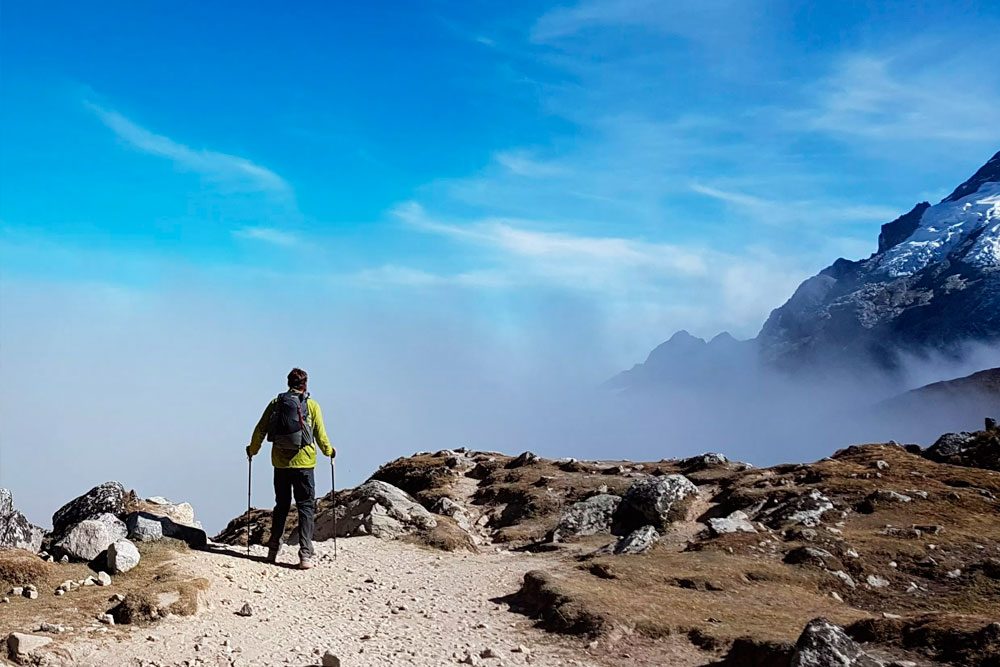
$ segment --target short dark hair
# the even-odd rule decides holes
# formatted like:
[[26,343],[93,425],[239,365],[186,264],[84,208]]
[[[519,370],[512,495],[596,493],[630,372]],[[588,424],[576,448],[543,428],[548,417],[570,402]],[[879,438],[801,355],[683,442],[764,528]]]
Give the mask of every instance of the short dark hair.
[[308,379],[308,375],[304,370],[297,368],[293,368],[289,373],[287,377],[287,381],[289,389],[303,389],[306,385]]

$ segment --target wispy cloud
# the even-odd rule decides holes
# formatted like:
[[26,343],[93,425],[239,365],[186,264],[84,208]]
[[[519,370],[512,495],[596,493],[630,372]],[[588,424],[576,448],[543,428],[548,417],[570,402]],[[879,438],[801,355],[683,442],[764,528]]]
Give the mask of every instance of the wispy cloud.
[[206,179],[228,189],[239,191],[259,192],[282,198],[291,198],[293,193],[290,185],[276,173],[243,157],[209,150],[192,148],[163,135],[157,134],[139,125],[116,111],[89,102],[85,105],[123,141],[139,151],[170,160],[180,169],[196,173]]
[[[927,62],[931,55],[920,53],[920,62],[911,54],[850,54],[838,61],[830,75],[818,85],[816,107],[800,112],[800,121],[814,129],[843,137],[871,140],[997,143],[1000,138],[1000,89],[992,65],[980,65],[978,56],[950,53],[942,57],[935,52],[936,60]],[[1000,48],[992,47],[993,57],[1000,57]]]
[[813,227],[840,222],[888,222],[902,212],[891,206],[846,203],[828,200],[769,199],[737,191],[723,189],[699,183],[691,183],[690,189],[699,194],[725,203],[765,224],[774,225],[794,225],[798,227],[808,226]]
[[296,234],[283,230],[271,227],[244,227],[233,232],[233,235],[238,238],[258,241],[278,246],[287,247],[292,247],[300,245],[302,241]]

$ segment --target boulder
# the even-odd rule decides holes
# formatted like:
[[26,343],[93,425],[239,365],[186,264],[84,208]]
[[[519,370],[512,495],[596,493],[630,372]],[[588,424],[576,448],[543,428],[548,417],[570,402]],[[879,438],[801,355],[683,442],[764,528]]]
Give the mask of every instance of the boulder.
[[993,427],[983,431],[974,433],[961,432],[942,435],[934,444],[922,453],[926,458],[937,462],[996,470],[1000,470],[1000,432]]
[[[432,529],[437,525],[437,521],[432,514],[401,489],[379,480],[370,480],[346,493],[344,497],[338,500],[336,528],[338,536],[372,535],[384,539],[392,539],[419,531]],[[317,539],[328,539],[333,537],[333,522],[327,517],[320,517],[317,521]]]
[[135,540],[141,542],[146,542],[159,540],[164,537],[161,523],[157,518],[137,512],[128,515],[126,519],[126,523],[129,539]]
[[109,481],[94,488],[61,507],[53,516],[53,533],[57,540],[64,535],[71,528],[82,521],[92,519],[104,514],[118,515],[124,513],[126,493],[123,485],[116,481]]
[[776,497],[769,498],[758,519],[772,528],[777,528],[797,526],[815,527],[820,525],[823,515],[834,508],[833,502],[817,489],[813,489],[804,494],[793,495],[789,497]]
[[31,659],[31,654],[38,649],[43,647],[52,642],[52,638],[47,637],[14,632],[8,635],[7,640],[7,653],[9,658],[19,664],[22,664]]
[[[204,548],[208,542],[207,534],[200,526],[180,524],[165,516],[160,516],[143,511],[136,511],[127,515],[125,521],[128,531],[128,536],[137,541],[151,541],[165,537],[176,539],[186,542],[190,547],[198,549]],[[155,528],[154,523],[159,525],[159,529]]]
[[126,525],[111,514],[103,514],[95,518],[81,521],[72,526],[60,540],[53,546],[74,560],[91,561],[95,559],[108,549],[114,542],[125,537],[127,533]]
[[127,512],[140,512],[155,516],[170,519],[173,523],[199,528],[203,527],[195,519],[194,507],[188,502],[174,503],[163,497],[157,496],[139,500],[134,491],[130,491],[126,497],[125,504]]
[[618,509],[617,516],[626,527],[651,525],[661,531],[672,523],[685,517],[690,500],[698,496],[697,487],[683,475],[673,474],[660,477],[647,477],[634,482],[625,493]]
[[13,506],[13,494],[7,489],[0,488],[0,549],[20,549],[36,553],[40,551],[43,538],[43,533],[42,529],[30,523],[24,515]]
[[460,528],[466,531],[472,531],[472,523],[467,511],[461,504],[446,496],[441,496],[431,508],[434,513],[451,517]]
[[659,532],[651,525],[647,525],[636,530],[621,538],[614,547],[613,553],[617,555],[626,554],[640,554],[647,551],[659,540],[660,536]]
[[724,454],[713,452],[707,452],[702,455],[686,458],[678,462],[680,467],[688,473],[700,471],[715,467],[724,466],[730,462]]
[[108,547],[107,554],[107,564],[112,574],[118,574],[127,572],[135,567],[140,562],[140,555],[136,546],[130,541],[126,539],[121,539],[116,541]]
[[863,651],[859,644],[849,637],[842,628],[823,618],[817,618],[808,623],[797,641],[791,662],[791,667],[883,667],[884,663],[873,658]]
[[532,464],[539,461],[539,456],[529,451],[525,451],[507,463],[506,468],[509,469],[513,469]]
[[738,510],[733,512],[726,517],[714,518],[709,519],[708,523],[710,531],[715,536],[737,532],[756,533],[756,529],[750,521],[748,515],[742,511]]
[[823,568],[828,567],[837,561],[836,557],[828,551],[817,547],[803,546],[799,546],[786,553],[783,559],[784,563],[810,565]]
[[613,517],[622,499],[618,496],[609,494],[599,494],[574,504],[564,511],[553,536],[556,541],[564,536],[577,535],[592,535],[610,531]]

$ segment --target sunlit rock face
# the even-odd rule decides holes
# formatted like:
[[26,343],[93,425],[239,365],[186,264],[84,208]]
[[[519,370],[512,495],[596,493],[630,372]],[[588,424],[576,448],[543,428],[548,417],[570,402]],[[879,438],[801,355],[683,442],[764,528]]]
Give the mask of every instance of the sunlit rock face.
[[963,345],[973,342],[1000,343],[1000,153],[996,154],[975,174],[937,205],[919,204],[909,212],[882,227],[878,252],[860,262],[841,259],[804,282],[786,303],[772,312],[756,340],[764,360],[791,369],[809,361],[842,362],[868,361],[887,368],[897,364],[900,352],[957,354]]

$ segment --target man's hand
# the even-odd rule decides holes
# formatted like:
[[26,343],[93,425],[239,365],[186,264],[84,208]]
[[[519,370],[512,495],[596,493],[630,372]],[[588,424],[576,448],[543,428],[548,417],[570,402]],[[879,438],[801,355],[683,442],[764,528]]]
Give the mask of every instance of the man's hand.
[[246,448],[246,452],[248,459],[248,460],[252,460],[254,454],[251,449],[252,448],[249,444]]
[[330,456],[331,460],[335,458],[336,456],[336,448],[332,447],[331,448],[331,452]]

